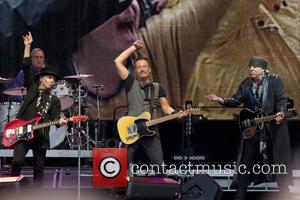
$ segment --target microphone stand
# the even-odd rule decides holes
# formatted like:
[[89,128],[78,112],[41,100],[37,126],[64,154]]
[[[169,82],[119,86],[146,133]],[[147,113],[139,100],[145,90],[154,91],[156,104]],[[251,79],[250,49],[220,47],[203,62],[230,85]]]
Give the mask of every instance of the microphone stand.
[[[80,200],[80,186],[81,188],[80,183],[81,179],[80,174],[81,174],[80,170],[81,160],[81,123],[79,120],[78,124],[78,128],[79,126],[78,131],[78,186],[77,186],[78,188],[77,199]],[[78,88],[78,115],[81,116],[81,79],[82,78],[78,77],[78,83],[79,81]]]
[[12,107],[11,108],[12,105],[10,104],[12,104],[10,96],[8,98],[8,106],[7,119],[7,123],[11,122],[10,121],[10,115]]
[[24,101],[25,93],[25,89],[27,88],[21,87],[22,100],[21,98],[22,104]]

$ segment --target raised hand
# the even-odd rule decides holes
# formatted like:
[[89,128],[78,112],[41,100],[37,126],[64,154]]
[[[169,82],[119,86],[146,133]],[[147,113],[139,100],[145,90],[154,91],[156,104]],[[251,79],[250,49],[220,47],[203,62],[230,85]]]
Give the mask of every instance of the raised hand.
[[152,2],[155,8],[155,9],[157,12],[158,13],[164,8],[167,6],[168,0],[153,0]]
[[143,47],[144,46],[144,42],[142,40],[138,40],[134,42],[133,45],[137,50]]
[[32,44],[33,40],[31,33],[30,31],[28,34],[28,35],[23,36],[24,45],[27,46]]

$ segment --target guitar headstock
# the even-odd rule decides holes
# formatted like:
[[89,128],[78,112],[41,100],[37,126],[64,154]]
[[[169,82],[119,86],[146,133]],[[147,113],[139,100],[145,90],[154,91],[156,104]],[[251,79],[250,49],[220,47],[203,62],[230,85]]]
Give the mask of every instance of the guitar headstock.
[[285,113],[285,117],[288,118],[294,117],[298,115],[298,114],[295,108],[289,108],[287,111],[287,113]]
[[202,112],[201,108],[189,108],[191,109],[187,109],[183,111],[187,114],[196,115],[200,115],[204,113]]
[[89,118],[86,116],[74,116],[70,118],[70,122],[71,120],[74,124],[75,123],[82,121],[85,121]]

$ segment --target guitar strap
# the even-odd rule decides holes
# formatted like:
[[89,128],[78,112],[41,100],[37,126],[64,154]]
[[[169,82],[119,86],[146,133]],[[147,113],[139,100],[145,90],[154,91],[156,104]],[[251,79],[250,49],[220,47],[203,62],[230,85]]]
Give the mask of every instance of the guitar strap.
[[153,117],[154,109],[154,105],[155,101],[154,103],[155,95],[155,88],[154,84],[151,84],[150,91],[151,89],[150,93],[151,91],[150,105],[150,109],[151,119]]
[[45,117],[45,116],[47,113],[50,107],[50,106],[52,99],[52,95],[50,94],[45,106],[42,110],[41,113],[41,115],[44,119]]
[[[42,119],[45,119],[46,118],[46,114],[47,114],[50,107],[50,104],[52,100],[52,95],[50,94],[48,99],[44,108],[42,107],[40,112]],[[40,130],[42,134],[45,134],[45,130],[44,128]]]

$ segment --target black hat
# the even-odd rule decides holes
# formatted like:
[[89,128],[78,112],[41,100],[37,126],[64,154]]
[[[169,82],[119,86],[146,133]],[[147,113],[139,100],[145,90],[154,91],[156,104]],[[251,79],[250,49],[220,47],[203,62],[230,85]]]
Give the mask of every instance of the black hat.
[[254,66],[259,67],[265,70],[266,70],[268,65],[267,61],[260,57],[252,57],[249,61],[248,67]]
[[60,77],[59,74],[55,71],[51,69],[48,67],[43,67],[37,75],[36,73],[36,77],[44,76],[47,75],[51,75],[55,76],[57,80],[61,78]]

